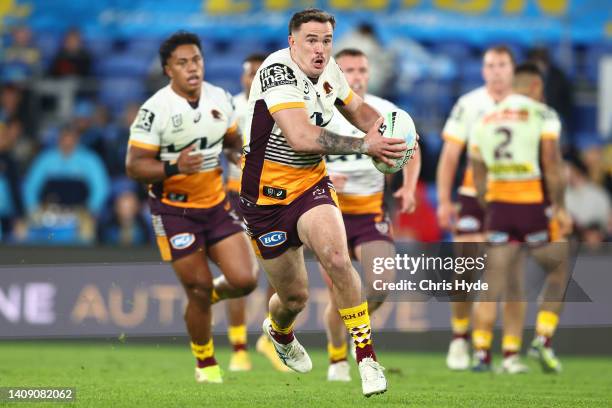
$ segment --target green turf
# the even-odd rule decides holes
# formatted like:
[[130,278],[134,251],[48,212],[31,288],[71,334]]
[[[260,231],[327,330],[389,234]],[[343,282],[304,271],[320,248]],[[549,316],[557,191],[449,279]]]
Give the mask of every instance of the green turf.
[[[325,382],[326,358],[322,350],[310,350],[314,365],[314,372],[304,375],[279,373],[272,370],[263,358],[253,353],[254,371],[247,373],[225,373],[225,383],[221,385],[197,385],[193,379],[193,362],[188,348],[170,345],[159,346],[115,343],[84,344],[78,343],[12,343],[0,343],[0,386],[68,386],[77,388],[77,402],[69,404],[51,403],[9,404],[16,407],[70,406],[97,407],[210,407],[242,406],[254,408],[268,406],[297,407],[366,407],[371,406],[460,407],[519,407],[546,406],[589,407],[612,406],[612,359],[608,357],[565,357],[563,375],[543,375],[536,364],[530,362],[532,373],[514,376],[493,374],[454,373],[445,370],[443,354],[409,354],[381,352],[379,357],[388,370],[389,390],[386,394],[366,399],[362,397],[356,368],[352,368],[353,382],[346,384]],[[228,364],[228,350],[217,350],[217,358],[224,367]]]

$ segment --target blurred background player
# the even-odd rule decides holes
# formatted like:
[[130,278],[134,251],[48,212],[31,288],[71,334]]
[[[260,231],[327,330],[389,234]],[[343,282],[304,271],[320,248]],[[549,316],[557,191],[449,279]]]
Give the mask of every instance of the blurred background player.
[[[502,296],[507,302],[523,306],[510,317],[515,321],[511,327],[504,327],[504,359],[501,367],[503,371],[513,374],[527,371],[527,367],[520,362],[518,353],[521,348],[523,322],[527,305],[524,292],[524,252],[519,243],[526,243],[536,260],[547,273],[546,284],[541,294],[541,302],[536,324],[536,337],[531,345],[546,372],[560,372],[561,366],[551,347],[551,338],[556,328],[568,277],[567,243],[560,242],[552,243],[571,231],[571,219],[564,204],[565,182],[559,143],[561,124],[555,111],[542,103],[544,85],[542,76],[535,64],[527,63],[516,67],[513,84],[513,93],[500,102],[496,108],[482,117],[470,139],[470,155],[479,201],[486,205],[487,263],[485,274],[489,289],[474,306],[474,325],[473,338],[475,371],[488,371],[491,366],[491,343],[497,308],[496,300]],[[557,230],[551,228],[544,191],[550,200],[552,218],[558,226]]]
[[[390,165],[393,159],[404,156],[407,146],[401,138],[382,138],[379,130],[384,118],[351,90],[343,74],[331,56],[335,21],[333,15],[317,9],[307,9],[293,14],[289,24],[289,47],[271,54],[260,67],[259,81],[254,82],[251,91],[246,132],[251,138],[246,148],[241,186],[241,208],[249,234],[256,246],[269,279],[276,291],[269,303],[270,316],[263,322],[263,330],[270,337],[281,360],[296,372],[309,372],[312,368],[312,360],[295,337],[293,327],[298,314],[305,306],[308,296],[308,278],[304,261],[303,244],[311,248],[333,281],[334,296],[345,324],[355,343],[363,395],[368,396],[386,392],[387,381],[374,351],[367,302],[362,299],[360,278],[350,261],[344,226],[333,185],[329,180],[322,154],[366,153]],[[323,127],[332,119],[334,106],[356,126],[367,133],[363,139],[339,135]]]
[[[362,264],[366,286],[366,297],[368,301],[368,310],[370,315],[383,304],[384,296],[381,292],[371,293],[373,275],[370,270],[373,264],[373,257],[395,257],[395,252],[390,221],[383,206],[384,175],[374,167],[369,156],[361,154],[335,155],[325,156],[330,179],[335,187],[347,234],[348,246],[352,256]],[[349,365],[347,361],[347,353],[346,330],[334,299],[331,282],[325,270],[321,267],[322,274],[328,285],[329,302],[326,307],[324,317],[328,343],[327,347],[330,361],[327,377],[328,381],[350,381]],[[352,90],[382,114],[399,108],[390,102],[367,93],[369,77],[369,64],[367,56],[361,50],[349,48],[342,50],[335,55],[336,62],[344,74]],[[400,212],[413,212],[416,206],[415,193],[421,162],[419,150],[403,169],[403,186],[393,195],[401,201]],[[326,128],[341,134],[350,134],[356,137],[363,137],[364,133],[354,127],[338,111]],[[395,270],[390,270],[376,277],[387,282],[393,282]]]
[[[233,119],[234,113],[230,95],[222,89],[203,81],[204,67],[200,41],[196,35],[185,32],[177,32],[162,43],[159,52],[162,67],[171,82],[144,103],[131,129],[126,165],[128,175],[136,180],[150,184],[149,201],[158,245],[163,260],[170,261],[187,294],[188,302],[185,315],[192,351],[197,360],[195,375],[197,382],[222,383],[221,371],[215,359],[211,328],[211,304],[223,298],[245,296],[255,288],[257,265],[240,220],[227,199],[223,188],[219,156],[224,145],[239,150],[242,144],[241,138]],[[214,280],[208,266],[208,257],[216,264],[224,274]]]
[[[233,351],[229,366],[229,371],[249,371],[252,366],[247,350],[246,305],[246,297],[230,299],[226,302],[226,311],[228,318],[228,335]],[[233,97],[236,121],[241,132],[245,129],[246,111],[251,85],[258,69],[267,56],[260,54],[252,54],[243,61],[243,72],[241,78],[242,92]],[[241,168],[230,159],[228,163],[228,176],[226,182],[226,192],[235,209],[239,212],[239,196]],[[267,336],[262,334],[256,344],[256,349],[270,360],[275,369],[286,372],[291,370],[281,362]],[[268,285],[268,299],[275,291]],[[242,133],[242,143],[244,144],[248,138]]]
[[[511,92],[514,61],[512,52],[506,46],[495,46],[486,50],[483,57],[482,74],[484,85],[460,97],[454,106],[442,132],[444,142],[438,163],[436,182],[439,205],[437,211],[438,221],[441,227],[453,232],[453,241],[462,245],[454,244],[458,256],[471,257],[478,257],[479,247],[477,243],[484,241],[483,230],[484,212],[476,200],[471,168],[467,165],[462,184],[458,190],[458,204],[452,202],[452,189],[459,163],[475,124],[484,113],[491,109]],[[461,295],[452,297],[451,306],[451,324],[453,335],[449,348],[446,361],[448,368],[455,370],[467,370],[470,364],[469,327],[472,302]]]

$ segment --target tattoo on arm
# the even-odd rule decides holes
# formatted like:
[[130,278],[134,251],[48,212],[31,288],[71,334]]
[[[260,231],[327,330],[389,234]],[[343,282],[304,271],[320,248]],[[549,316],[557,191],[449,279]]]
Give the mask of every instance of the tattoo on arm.
[[364,139],[346,136],[343,136],[322,128],[319,136],[316,141],[327,154],[345,154],[360,153],[364,154],[367,152],[368,146]]

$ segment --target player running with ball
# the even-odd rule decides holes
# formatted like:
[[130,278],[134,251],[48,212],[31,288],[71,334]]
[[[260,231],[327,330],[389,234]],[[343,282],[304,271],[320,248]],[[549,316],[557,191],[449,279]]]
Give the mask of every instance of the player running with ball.
[[[367,302],[362,299],[360,278],[349,257],[346,235],[334,188],[328,177],[323,159],[323,154],[368,154],[390,165],[397,159],[405,157],[407,146],[403,139],[382,137],[378,130],[384,120],[379,113],[351,90],[344,76],[331,56],[335,19],[328,13],[315,9],[307,9],[293,15],[289,23],[289,47],[273,53],[264,61],[251,88],[246,129],[250,141],[246,147],[241,187],[241,210],[270,282],[277,292],[269,301],[270,316],[264,321],[263,329],[271,338],[279,356],[289,367],[298,372],[309,372],[312,368],[312,363],[306,351],[297,340],[293,328],[297,316],[308,300],[308,281],[302,245],[306,245],[313,251],[328,273],[333,284],[334,297],[341,316],[355,343],[363,394],[368,396],[386,391],[387,385],[382,366],[378,363],[373,344]],[[334,106],[358,128],[367,133],[364,138],[339,135],[325,128],[334,114]]]

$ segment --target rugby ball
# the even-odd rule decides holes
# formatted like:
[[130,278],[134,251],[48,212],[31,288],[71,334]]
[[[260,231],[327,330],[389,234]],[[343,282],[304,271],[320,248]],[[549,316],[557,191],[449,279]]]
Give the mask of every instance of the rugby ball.
[[412,119],[408,113],[402,110],[396,110],[385,113],[384,117],[384,121],[381,126],[380,131],[383,137],[390,137],[404,139],[408,147],[403,157],[396,159],[394,165],[390,166],[372,157],[373,164],[380,172],[388,174],[394,173],[402,169],[405,165],[413,156],[417,146],[417,135],[414,123]]

